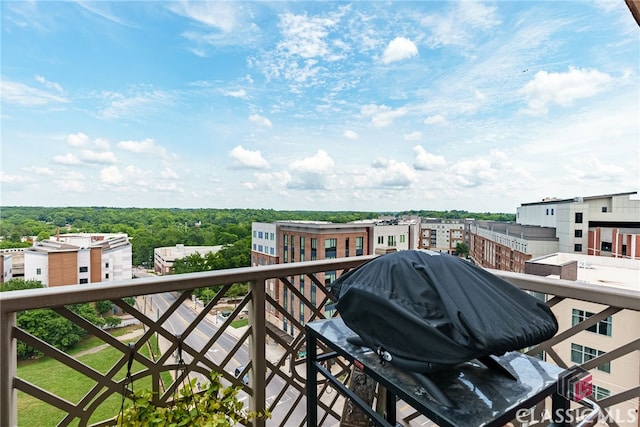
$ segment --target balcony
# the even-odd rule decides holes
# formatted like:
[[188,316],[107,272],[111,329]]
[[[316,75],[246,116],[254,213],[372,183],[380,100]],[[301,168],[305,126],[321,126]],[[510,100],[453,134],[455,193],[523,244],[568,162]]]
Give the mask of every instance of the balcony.
[[[185,378],[203,378],[211,370],[220,372],[225,382],[243,387],[242,397],[250,409],[260,410],[266,407],[272,412],[272,419],[254,421],[255,426],[306,426],[304,367],[305,336],[299,313],[300,301],[304,307],[306,321],[323,318],[322,309],[328,301],[324,284],[315,275],[330,271],[345,271],[354,268],[374,256],[355,257],[129,280],[109,285],[93,284],[0,293],[0,426],[17,426],[23,412],[41,402],[54,408],[59,417],[51,425],[112,426],[125,390],[122,375],[131,354],[136,363],[134,378],[139,382],[144,378],[155,393],[156,404],[167,404]],[[609,386],[611,393],[599,401],[601,407],[634,411],[637,423],[640,392],[638,320],[640,316],[640,292],[498,271],[491,272],[523,289],[546,295],[547,304],[553,308],[575,304],[590,304],[595,313],[578,324],[561,321],[561,330],[554,338],[526,352],[532,355],[544,354],[547,360],[562,367],[574,366],[569,346],[605,319],[613,318],[615,345],[599,355],[584,361],[583,368],[592,372],[596,381],[606,375],[597,369],[608,363],[612,373],[624,371],[629,382],[621,388]],[[62,352],[16,327],[16,312],[48,307],[94,335],[117,354],[114,365],[106,369],[95,369],[80,353]],[[86,377],[88,385],[80,397],[57,395],[42,378],[21,378],[17,370],[16,341],[32,346],[73,374]],[[109,299],[139,321],[144,327],[134,339],[134,354],[126,343],[68,310],[66,305]],[[329,426],[338,425],[342,416],[343,399],[324,384],[319,389],[319,424]],[[219,316],[218,307],[233,283],[250,283],[250,293],[231,305],[225,317]],[[221,286],[220,291],[205,307],[199,306],[190,298],[195,288]],[[304,275],[316,285],[315,304],[302,294],[290,279]],[[428,425],[423,418],[404,405],[397,418],[404,425]],[[156,337],[163,352],[157,357],[148,356],[139,351]],[[248,327],[233,329],[232,322],[248,311]],[[350,366],[335,366],[338,376],[348,382]],[[275,293],[278,286],[286,288],[288,296],[295,296],[285,303]],[[187,368],[180,371],[176,359],[177,349],[181,349]],[[233,372],[240,366],[248,374],[246,383]],[[105,418],[99,409],[109,405],[117,409]],[[138,303],[132,308],[122,299],[136,295]],[[604,425],[617,426],[619,421],[612,417]],[[621,331],[630,326],[634,332],[626,335]],[[291,301],[295,301],[296,314],[292,316]],[[623,325],[631,319],[636,325]],[[545,410],[537,407],[538,415]]]

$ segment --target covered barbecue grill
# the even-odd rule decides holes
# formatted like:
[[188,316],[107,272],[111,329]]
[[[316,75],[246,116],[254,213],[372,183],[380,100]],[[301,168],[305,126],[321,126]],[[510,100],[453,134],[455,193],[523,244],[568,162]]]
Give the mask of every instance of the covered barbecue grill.
[[557,321],[548,306],[543,302],[483,269],[457,256],[424,250],[409,250],[382,255],[343,275],[329,286],[335,301],[337,310],[347,326],[357,334],[355,340],[377,352],[383,360],[411,372],[430,373],[445,370],[472,359],[491,362],[489,356],[526,348],[551,338],[558,331]]

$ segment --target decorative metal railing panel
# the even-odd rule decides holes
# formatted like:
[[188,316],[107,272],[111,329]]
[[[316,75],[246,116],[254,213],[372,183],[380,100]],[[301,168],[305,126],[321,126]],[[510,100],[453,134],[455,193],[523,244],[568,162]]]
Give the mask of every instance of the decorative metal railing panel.
[[[94,284],[4,293],[0,294],[0,425],[16,425],[24,412],[45,406],[40,425],[112,425],[125,397],[131,393],[125,382],[127,367],[131,361],[135,388],[152,388],[156,405],[167,404],[187,378],[205,382],[210,371],[220,372],[225,382],[243,387],[242,397],[251,409],[260,410],[266,407],[272,414],[271,420],[254,420],[254,425],[306,426],[304,349],[306,344],[303,323],[325,317],[323,307],[329,302],[326,289],[317,273],[340,272],[355,268],[373,256],[347,258],[138,279],[107,285]],[[552,339],[528,351],[529,355],[546,352],[549,360],[566,367],[574,363],[562,359],[554,348],[604,319],[622,312],[640,313],[640,292],[626,291],[520,274],[491,271],[497,275],[524,289],[549,295],[548,305],[552,306],[569,299],[601,304],[603,309],[582,322],[561,331]],[[39,308],[50,308],[101,341],[110,352],[110,363],[98,363],[85,353],[64,352],[16,327],[16,313]],[[127,341],[92,324],[68,309],[67,305],[109,299],[143,326]],[[24,378],[17,367],[16,341],[37,349],[51,360],[51,369],[64,368],[70,377],[82,377],[83,389],[74,393],[62,392],[47,382],[47,375]],[[322,425],[337,425],[342,415],[343,399],[324,382],[319,389],[319,419]],[[640,339],[635,338],[581,365],[586,369],[594,369],[603,364],[633,354],[640,349]],[[600,401],[601,406],[608,407],[625,402],[637,403],[640,392],[639,380],[634,386]],[[234,283],[249,283],[249,293],[229,306],[222,317],[220,308]],[[275,280],[305,313],[302,323],[298,308],[292,315],[290,301],[284,302],[267,290]],[[190,298],[195,289],[215,286],[221,288],[204,307]],[[289,278],[303,276],[316,286],[314,296],[302,292]],[[409,426],[425,423],[418,415],[410,410],[398,413]],[[347,384],[351,367],[339,362],[331,370]],[[248,326],[236,328],[237,322],[247,312]],[[132,308],[123,299],[136,295],[138,303]],[[609,420],[609,425],[616,426],[615,420]],[[276,324],[265,319],[278,319]],[[282,330],[286,319],[287,331]]]

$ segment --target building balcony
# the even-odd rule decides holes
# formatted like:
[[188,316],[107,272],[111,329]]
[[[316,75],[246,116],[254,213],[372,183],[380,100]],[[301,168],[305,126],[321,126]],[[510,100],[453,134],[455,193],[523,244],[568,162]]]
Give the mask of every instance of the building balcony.
[[[125,394],[124,377],[129,360],[135,361],[133,371],[137,390],[148,386],[153,392],[156,405],[167,404],[186,378],[204,381],[209,371],[220,372],[224,382],[243,387],[240,397],[249,409],[270,409],[271,419],[254,421],[254,426],[306,426],[305,352],[306,340],[303,323],[324,318],[324,307],[329,301],[324,283],[316,278],[317,274],[334,271],[341,272],[355,268],[374,256],[355,257],[136,279],[110,284],[92,284],[0,293],[0,426],[26,425],[20,421],[27,412],[42,411],[42,425],[113,425]],[[628,414],[627,421],[635,414],[634,426],[638,424],[638,401],[640,394],[640,291],[497,271],[491,271],[514,285],[543,297],[559,318],[560,330],[552,339],[526,351],[530,355],[541,355],[549,362],[565,368],[578,364],[592,373],[601,408],[618,409],[617,414]],[[17,312],[50,308],[101,341],[101,348],[109,348],[114,359],[109,366],[98,366],[85,352],[61,351],[16,326]],[[71,304],[110,300],[143,326],[128,341],[90,323],[67,308]],[[69,376],[84,378],[82,389],[71,392],[49,385],[47,373],[23,375],[17,359],[17,342],[37,348],[57,368],[65,369]],[[321,382],[317,391],[319,425],[338,426],[343,415],[344,398]],[[430,425],[423,416],[399,402],[397,418],[402,425]],[[220,287],[214,298],[205,306],[190,296],[198,287]],[[249,283],[249,295],[230,302],[224,297],[234,283]],[[337,364],[336,376],[346,382],[349,378],[350,366]],[[290,279],[301,277],[308,278],[304,295]],[[610,335],[599,336],[599,324],[611,320]],[[141,351],[156,339],[160,350],[157,354]],[[572,316],[572,308],[591,313],[576,322]],[[611,416],[603,425],[628,425]],[[236,321],[246,316],[249,324],[238,329]],[[129,306],[123,298],[136,296],[136,306]],[[576,350],[602,346],[596,354]],[[309,280],[315,285],[313,299],[310,294]],[[283,289],[287,289],[288,301],[282,301]],[[178,349],[185,362],[178,364]],[[544,408],[538,406],[535,410],[543,414]],[[594,344],[600,338],[605,344]],[[600,369],[607,365],[609,373]]]

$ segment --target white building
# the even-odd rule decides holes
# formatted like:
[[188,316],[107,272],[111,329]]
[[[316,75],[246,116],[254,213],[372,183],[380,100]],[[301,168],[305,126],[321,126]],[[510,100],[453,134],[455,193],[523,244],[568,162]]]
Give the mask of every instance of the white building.
[[126,234],[105,235],[98,234],[80,236],[76,239],[68,239],[76,244],[53,240],[47,240],[35,243],[32,247],[24,249],[24,280],[38,280],[46,286],[56,286],[114,281],[131,279],[132,253],[132,248]]
[[640,259],[640,199],[637,192],[622,193],[565,199],[545,199],[539,202],[526,203],[517,208],[516,223],[524,225],[535,225],[555,228],[559,245],[558,252],[573,252],[582,254],[636,259]]
[[426,218],[421,220],[420,229],[420,237],[419,248],[440,252],[449,253],[454,253],[456,247],[458,243],[465,243],[465,220],[460,219],[448,220],[440,219]]

